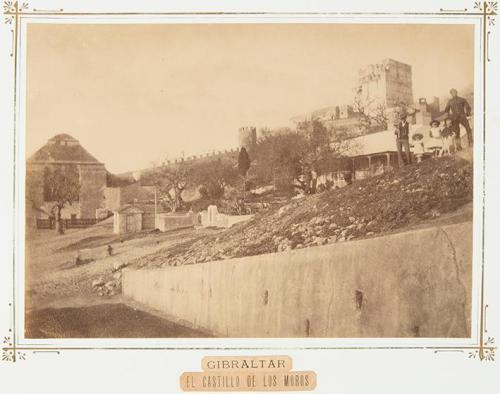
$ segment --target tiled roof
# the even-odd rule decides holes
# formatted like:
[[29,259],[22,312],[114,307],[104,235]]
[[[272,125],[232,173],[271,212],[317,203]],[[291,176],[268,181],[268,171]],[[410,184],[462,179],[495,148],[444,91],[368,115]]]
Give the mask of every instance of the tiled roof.
[[45,145],[28,158],[28,162],[75,162],[98,163],[100,162],[79,144],[78,140],[67,134],[59,134],[49,139]]

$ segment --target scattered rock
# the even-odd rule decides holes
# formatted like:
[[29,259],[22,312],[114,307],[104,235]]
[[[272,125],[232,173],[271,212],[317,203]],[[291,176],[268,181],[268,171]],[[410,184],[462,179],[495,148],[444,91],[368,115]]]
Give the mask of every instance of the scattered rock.
[[[176,265],[189,264],[311,247],[321,244],[339,242],[381,234],[425,221],[455,210],[472,200],[472,164],[455,157],[450,157],[424,161],[418,165],[407,166],[359,181],[354,185],[314,195],[302,196],[300,201],[289,202],[277,208],[257,213],[254,219],[236,228],[228,229],[226,233],[208,236],[196,242],[169,249],[160,250],[153,255],[138,259],[133,266],[160,264]],[[118,272],[123,266],[119,265],[113,269]]]
[[121,261],[117,261],[113,263],[113,272],[117,271],[127,266],[128,264],[128,263]]
[[112,281],[107,281],[109,282],[106,282],[104,286],[108,289],[110,289],[110,290],[115,288],[116,286],[116,282]]
[[92,287],[95,288],[101,287],[104,286],[105,283],[103,278],[101,277],[98,278],[92,281]]

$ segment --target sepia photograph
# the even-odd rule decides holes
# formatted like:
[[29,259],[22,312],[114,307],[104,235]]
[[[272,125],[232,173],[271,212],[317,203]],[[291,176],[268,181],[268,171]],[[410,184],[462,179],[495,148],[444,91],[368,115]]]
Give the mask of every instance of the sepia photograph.
[[475,32],[473,24],[383,23],[28,23],[25,30],[26,50],[25,149],[24,208],[24,338],[472,338],[473,329],[473,215],[474,169],[475,116],[482,116],[475,108]]

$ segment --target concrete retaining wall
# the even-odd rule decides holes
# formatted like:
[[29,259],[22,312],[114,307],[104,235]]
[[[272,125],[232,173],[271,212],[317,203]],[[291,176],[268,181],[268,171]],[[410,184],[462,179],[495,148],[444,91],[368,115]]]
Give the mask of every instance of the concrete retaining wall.
[[155,221],[155,228],[156,228],[163,232],[179,229],[191,227],[195,226],[197,223],[197,214],[185,214],[179,215],[171,214],[167,214],[157,214]]
[[461,223],[438,228],[430,228],[382,237],[272,254],[207,263],[151,270],[124,271],[122,285],[125,296],[217,335],[235,337],[470,337],[472,243],[472,223]]

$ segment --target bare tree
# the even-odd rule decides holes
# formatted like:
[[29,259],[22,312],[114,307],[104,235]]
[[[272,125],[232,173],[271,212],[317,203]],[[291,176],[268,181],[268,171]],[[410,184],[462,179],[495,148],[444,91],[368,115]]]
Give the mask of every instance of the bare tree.
[[359,115],[359,125],[364,131],[375,128],[385,130],[388,126],[389,117],[387,113],[387,109],[384,103],[381,102],[375,98],[363,97],[363,92],[361,87],[356,88],[353,104],[353,110]]
[[56,219],[56,229],[60,234],[64,234],[64,226],[62,220],[62,211],[64,207],[69,206],[74,202],[79,200],[80,187],[78,170],[75,166],[71,165],[66,167],[60,167],[53,170],[46,168],[44,174],[44,200],[52,203],[52,207],[51,212]]
[[181,162],[179,163],[169,164],[163,163],[162,165],[158,166],[149,174],[144,177],[148,178],[144,182],[153,184],[157,189],[160,201],[165,202],[168,204],[172,212],[175,212],[182,207],[183,203],[182,197],[182,193],[185,189],[187,187],[190,173],[190,168],[186,163]]

